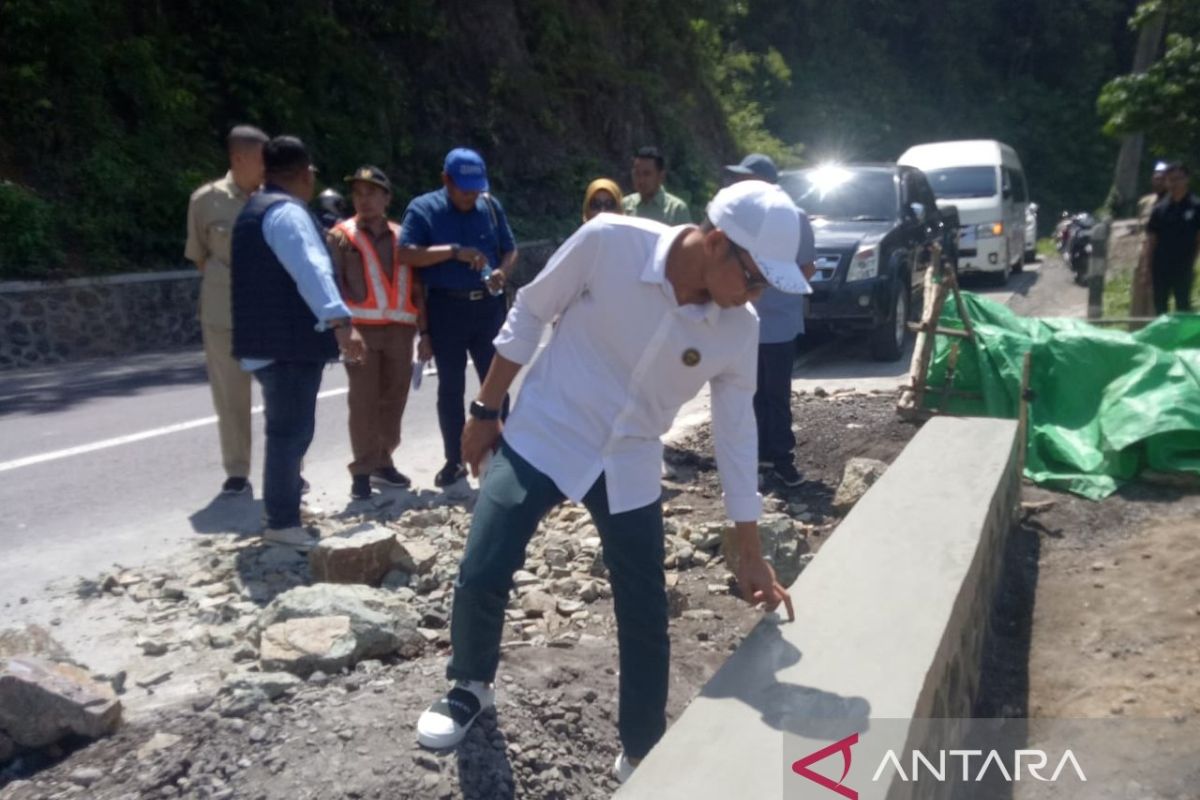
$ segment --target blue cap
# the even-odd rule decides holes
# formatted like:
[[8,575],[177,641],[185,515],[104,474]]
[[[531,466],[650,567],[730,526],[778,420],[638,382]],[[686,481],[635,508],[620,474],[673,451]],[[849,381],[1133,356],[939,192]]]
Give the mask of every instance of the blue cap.
[[730,173],[742,177],[756,177],[770,183],[778,183],[778,170],[773,160],[767,155],[759,153],[748,154],[738,165],[726,165],[725,170]]
[[476,151],[466,148],[455,148],[446,155],[444,166],[444,171],[458,188],[467,191],[487,191],[489,187],[484,159]]

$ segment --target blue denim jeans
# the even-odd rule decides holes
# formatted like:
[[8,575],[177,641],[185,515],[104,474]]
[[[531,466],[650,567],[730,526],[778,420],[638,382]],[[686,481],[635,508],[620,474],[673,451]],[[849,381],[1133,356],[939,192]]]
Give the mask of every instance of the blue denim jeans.
[[485,377],[495,352],[492,342],[503,324],[507,310],[504,298],[488,296],[478,300],[471,300],[430,289],[427,301],[429,331],[432,341],[433,355],[438,374],[437,409],[445,460],[451,463],[462,463],[461,436],[465,421],[465,399],[467,358],[469,354],[481,383]]
[[264,403],[266,441],[264,465],[263,496],[269,528],[293,527],[300,524],[301,464],[314,435],[316,402],[325,363],[276,361],[253,372],[261,385]]
[[[610,512],[603,474],[583,499],[602,540],[604,562],[609,571],[618,628],[620,677],[618,730],[625,752],[631,758],[642,758],[665,732],[669,665],[668,609],[664,568],[664,535],[661,501],[616,515]],[[565,498],[550,478],[528,463],[505,443],[492,459],[473,512],[471,528],[455,586],[451,634],[453,651],[446,671],[448,678],[494,682],[499,660],[505,610],[515,571],[523,567],[527,545],[544,515]]]

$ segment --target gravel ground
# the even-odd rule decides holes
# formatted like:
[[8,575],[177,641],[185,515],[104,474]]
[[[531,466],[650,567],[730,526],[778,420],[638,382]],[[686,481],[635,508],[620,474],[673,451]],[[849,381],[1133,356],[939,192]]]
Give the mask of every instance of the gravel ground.
[[[300,799],[305,798],[607,798],[616,787],[610,771],[618,747],[615,728],[617,669],[614,624],[603,578],[594,579],[595,594],[582,610],[574,600],[590,577],[577,568],[594,558],[593,532],[578,508],[563,506],[535,538],[527,567],[545,590],[558,594],[560,615],[525,619],[514,602],[506,630],[496,713],[485,715],[457,751],[434,753],[416,747],[413,731],[418,713],[446,688],[442,675],[448,643],[449,582],[465,536],[466,516],[460,508],[426,511],[440,553],[436,568],[400,591],[420,616],[428,645],[420,657],[371,659],[336,675],[316,674],[271,702],[234,703],[219,688],[222,676],[252,672],[253,612],[287,589],[308,579],[305,565],[268,557],[256,541],[217,537],[194,550],[190,562],[147,567],[130,576],[128,591],[107,578],[82,584],[80,603],[140,621],[120,628],[133,640],[166,643],[167,657],[189,662],[190,674],[212,672],[210,680],[146,686],[130,680],[125,695],[131,718],[117,734],[89,745],[25,756],[0,773],[1,800],[204,798]],[[707,552],[699,541],[725,525],[708,429],[702,428],[666,456],[675,473],[664,485],[669,526],[668,573],[676,616],[671,620],[672,663],[669,716],[673,721],[761,615],[731,594],[731,579],[718,550]],[[804,550],[815,551],[838,523],[830,505],[846,460],[859,455],[891,461],[917,429],[895,417],[892,397],[844,393],[830,396],[821,391],[794,397],[798,466],[809,480],[795,490],[767,484],[768,507],[793,519]],[[139,586],[171,585],[176,575],[190,587],[174,605],[159,611],[158,595]],[[156,691],[178,700],[164,707],[137,701]],[[550,555],[553,548],[565,549],[574,560],[564,566]],[[363,516],[392,523],[386,510]]]

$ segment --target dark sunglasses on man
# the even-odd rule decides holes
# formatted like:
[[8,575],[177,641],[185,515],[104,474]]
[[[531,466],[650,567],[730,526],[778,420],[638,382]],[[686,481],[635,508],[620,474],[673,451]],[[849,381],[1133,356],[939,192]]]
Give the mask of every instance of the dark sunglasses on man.
[[746,286],[746,292],[752,292],[764,288],[769,284],[764,275],[755,275],[742,259],[742,253],[747,251],[730,241],[729,244],[730,251],[743,274]]

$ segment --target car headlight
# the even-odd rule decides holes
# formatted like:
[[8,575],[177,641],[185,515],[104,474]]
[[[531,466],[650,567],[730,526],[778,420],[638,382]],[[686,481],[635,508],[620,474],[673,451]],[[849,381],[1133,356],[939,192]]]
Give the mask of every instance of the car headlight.
[[860,246],[852,258],[847,271],[846,280],[851,281],[863,280],[876,277],[878,273],[878,248],[874,245]]
[[1002,222],[980,224],[976,226],[976,233],[978,238],[998,237],[1004,234],[1004,226]]

